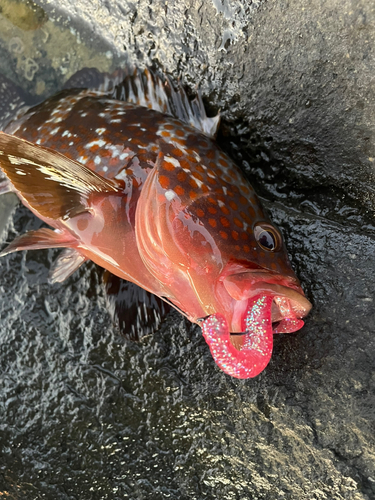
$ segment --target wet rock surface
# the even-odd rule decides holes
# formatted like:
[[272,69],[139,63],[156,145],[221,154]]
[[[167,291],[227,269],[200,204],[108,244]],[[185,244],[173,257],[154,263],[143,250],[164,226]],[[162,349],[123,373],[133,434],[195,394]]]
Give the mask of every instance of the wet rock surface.
[[[370,2],[300,2],[295,3],[239,2],[72,2],[65,0],[63,10],[55,11],[53,2],[37,2],[45,10],[44,25],[27,33],[0,16],[0,43],[4,50],[0,70],[37,100],[57,89],[80,67],[95,66],[105,72],[127,59],[161,67],[193,88],[198,82],[210,110],[222,109],[223,121],[219,140],[251,179],[286,238],[292,261],[314,308],[301,333],[276,336],[272,362],[257,379],[243,381],[231,379],[217,369],[199,330],[173,311],[154,335],[144,338],[139,344],[124,340],[110,321],[99,270],[89,263],[63,284],[50,286],[46,277],[57,251],[23,252],[0,259],[0,492],[10,498],[109,499],[227,499],[370,500],[375,497],[374,293],[375,271],[373,174],[374,162],[374,8]],[[17,208],[1,241],[9,241],[16,235],[41,225],[24,207]],[[16,57],[10,39],[28,37],[26,58],[34,59],[38,67],[32,80],[25,78],[22,54]],[[1,198],[2,227],[14,201],[8,194]],[[47,27],[49,35],[43,54],[37,41]],[[62,40],[67,40],[65,66],[60,64]],[[96,44],[98,64],[90,61]]]

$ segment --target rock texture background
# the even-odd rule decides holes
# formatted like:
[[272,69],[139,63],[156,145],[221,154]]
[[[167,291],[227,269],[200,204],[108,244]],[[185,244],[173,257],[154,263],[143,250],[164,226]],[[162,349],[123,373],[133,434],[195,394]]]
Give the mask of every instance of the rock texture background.
[[[300,0],[296,2],[200,1],[44,1],[20,3],[4,0],[0,17],[0,71],[26,91],[31,100],[40,100],[59,88],[76,70],[89,65],[106,72],[125,62],[153,65],[182,80],[192,91],[198,83],[208,107],[213,113],[220,107],[223,118],[220,141],[251,179],[286,238],[293,264],[315,308],[300,333],[276,336],[273,358],[268,368],[255,380],[237,381],[217,370],[198,327],[192,326],[173,311],[158,332],[137,344],[123,340],[109,318],[99,271],[89,263],[62,285],[48,286],[47,276],[55,251],[30,252],[10,255],[0,261],[0,493],[7,498],[30,500],[45,498],[96,500],[116,499],[342,500],[370,500],[375,498],[375,339],[374,157],[375,5],[365,0]],[[18,207],[2,236],[3,242],[40,224],[25,208]],[[2,198],[0,227],[4,227],[15,200],[9,195]],[[26,16],[10,14],[15,8],[26,9]]]

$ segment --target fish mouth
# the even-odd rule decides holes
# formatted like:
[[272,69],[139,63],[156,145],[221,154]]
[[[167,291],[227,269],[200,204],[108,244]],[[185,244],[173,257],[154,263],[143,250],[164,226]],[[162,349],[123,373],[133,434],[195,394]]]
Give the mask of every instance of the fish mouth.
[[304,323],[301,319],[307,316],[311,309],[312,305],[309,300],[305,297],[302,291],[298,291],[290,287],[278,284],[261,282],[254,285],[251,294],[247,297],[250,299],[256,295],[262,294],[272,296],[273,300],[271,310],[271,317],[273,333],[291,333],[300,329]]
[[234,300],[234,306],[233,315],[230,328],[232,334],[243,333],[244,319],[246,317],[249,305],[253,297],[261,295],[272,297],[271,315],[271,319],[273,327],[273,333],[288,333],[295,332],[303,326],[302,318],[306,317],[312,308],[311,304],[304,294],[297,279],[281,276],[277,274],[271,275],[265,272],[251,273],[247,272],[228,276],[223,281],[226,290]]

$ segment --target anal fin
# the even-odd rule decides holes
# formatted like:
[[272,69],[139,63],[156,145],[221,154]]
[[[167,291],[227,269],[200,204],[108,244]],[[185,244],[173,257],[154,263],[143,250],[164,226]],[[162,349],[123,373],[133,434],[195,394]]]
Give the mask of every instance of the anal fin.
[[126,337],[132,340],[139,341],[142,337],[154,333],[159,327],[162,320],[172,308],[158,297],[130,282],[124,280],[106,271],[103,277],[105,285],[108,299],[109,309],[114,321],[118,323],[121,333]]
[[54,248],[67,247],[75,243],[75,241],[70,235],[63,232],[59,232],[46,228],[42,228],[37,230],[28,232],[15,238],[0,254],[1,257],[14,252],[22,250],[30,250]]
[[54,283],[60,283],[69,277],[88,259],[76,250],[72,248],[68,248],[63,250],[53,264],[49,274],[49,282],[53,284]]

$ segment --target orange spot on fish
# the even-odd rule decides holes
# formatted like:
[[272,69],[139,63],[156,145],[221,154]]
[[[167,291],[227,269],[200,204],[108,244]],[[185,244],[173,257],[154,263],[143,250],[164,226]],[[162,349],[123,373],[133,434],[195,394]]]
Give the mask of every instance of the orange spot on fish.
[[215,219],[211,218],[210,217],[209,221],[208,221],[211,226],[211,227],[215,228],[217,225],[217,223]]
[[220,236],[224,239],[226,239],[224,240],[228,239],[228,234],[224,231],[219,231]]
[[189,181],[190,186],[194,188],[197,188],[198,186],[195,180],[191,177]]
[[229,203],[228,203],[231,208],[236,211],[238,210],[238,205],[232,200],[230,200]]
[[221,211],[225,214],[228,215],[230,212],[230,210],[224,205],[220,207]]
[[196,212],[199,218],[200,217],[204,217],[205,213],[202,209],[198,208]]
[[232,231],[231,233],[232,237],[234,240],[238,240],[239,238],[239,233],[236,231]]
[[170,134],[167,130],[163,130],[160,135],[164,137],[170,137]]
[[177,177],[178,181],[180,182],[184,182],[186,181],[187,173],[182,170],[178,172]]
[[168,171],[174,171],[176,167],[171,163],[167,161],[164,161],[163,164],[163,169],[164,169]]
[[221,224],[225,227],[229,227],[230,226],[230,222],[225,217],[221,217],[220,220]]
[[235,217],[233,220],[236,226],[240,228],[243,228],[243,224],[242,221],[241,221],[237,218]]
[[243,248],[244,251],[248,253],[249,251],[250,253],[250,247],[248,245],[244,245]]
[[174,190],[178,196],[183,196],[185,193],[185,191],[183,187],[179,185],[177,185]]
[[250,206],[248,210],[249,213],[252,218],[256,217],[255,216],[255,212],[254,208]]
[[176,148],[172,150],[172,152],[173,156],[178,157],[182,157],[184,154],[180,149]]
[[192,191],[192,189],[189,193],[189,196],[191,200],[193,200],[197,198],[198,197],[198,193],[196,191]]
[[242,194],[239,198],[240,203],[245,205],[247,204],[247,200]]
[[170,184],[170,181],[168,177],[164,175],[160,175],[159,177],[159,181],[160,185],[163,189],[168,189]]
[[209,213],[214,214],[218,213],[217,212],[217,209],[213,207],[209,206],[211,207],[208,207],[208,209]]

